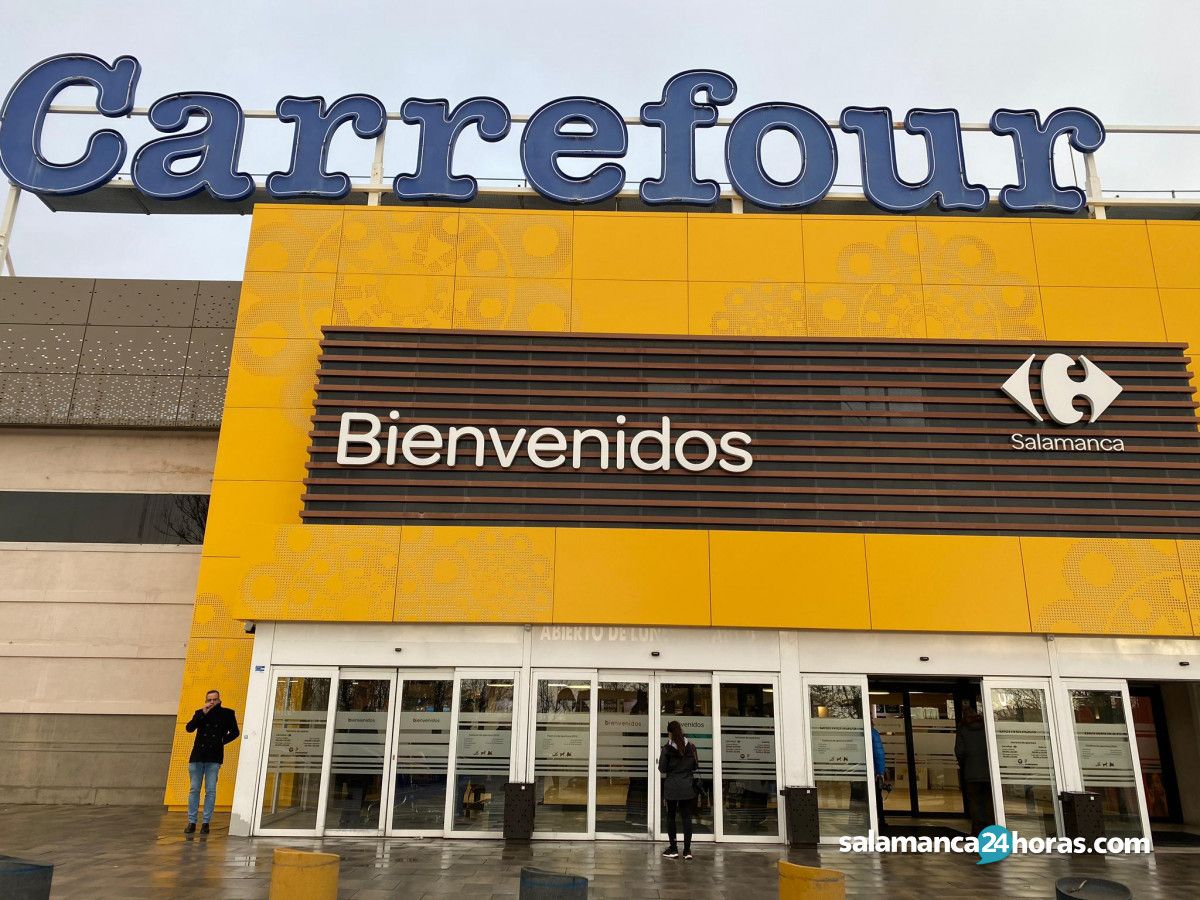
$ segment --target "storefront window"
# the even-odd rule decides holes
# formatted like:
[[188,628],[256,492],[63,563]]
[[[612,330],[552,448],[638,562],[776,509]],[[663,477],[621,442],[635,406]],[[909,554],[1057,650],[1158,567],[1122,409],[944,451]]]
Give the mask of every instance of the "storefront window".
[[460,703],[456,752],[455,810],[452,828],[457,831],[503,831],[504,787],[509,780],[513,713],[514,686],[511,680],[465,679],[460,684]]
[[535,783],[536,809],[535,828],[539,832],[582,833],[587,831],[590,738],[591,685],[557,678],[536,680]]
[[868,790],[870,778],[867,769],[862,694],[858,685],[813,685],[809,687],[811,750],[814,777],[818,793],[820,832],[823,838],[866,834],[870,826]]
[[1009,829],[1031,837],[1057,835],[1056,802],[1057,789],[1045,690],[1039,688],[992,688],[991,697],[1001,788],[1006,824]]
[[270,734],[266,773],[260,808],[260,826],[272,829],[309,830],[316,828],[319,797],[327,727],[331,679],[327,677],[285,677],[277,678]]
[[722,829],[724,834],[775,837],[779,834],[774,691],[771,684],[722,684],[720,688],[721,716]]
[[1070,690],[1077,751],[1085,790],[1098,794],[1103,804],[1105,831],[1109,837],[1141,837],[1143,833],[1137,794],[1136,779],[1122,694],[1120,690]]

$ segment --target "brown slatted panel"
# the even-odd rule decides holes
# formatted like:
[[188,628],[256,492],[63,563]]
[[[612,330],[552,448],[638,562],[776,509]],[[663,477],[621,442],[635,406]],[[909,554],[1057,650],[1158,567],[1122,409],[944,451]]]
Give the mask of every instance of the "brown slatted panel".
[[[1183,344],[1013,344],[957,341],[759,340],[327,328],[322,346],[303,518],[315,522],[414,522],[770,529],[1193,536],[1200,534],[1200,437]],[[337,424],[347,410],[375,412],[386,424],[494,427],[508,440],[520,427],[599,428],[613,435],[618,413],[627,415],[626,436],[671,416],[672,430],[747,431],[755,464],[747,473],[600,469],[596,443],[585,441],[581,468],[541,469],[523,457],[504,470],[489,448],[484,468],[474,466],[474,440],[463,440],[457,467],[374,464],[347,468],[335,463]],[[1097,425],[1063,428],[1030,420],[1001,393],[1000,385],[1033,351],[1041,358],[1054,351],[1087,356],[1123,385],[1124,392]],[[1008,441],[1012,433],[1124,439],[1125,453],[1015,451]]]

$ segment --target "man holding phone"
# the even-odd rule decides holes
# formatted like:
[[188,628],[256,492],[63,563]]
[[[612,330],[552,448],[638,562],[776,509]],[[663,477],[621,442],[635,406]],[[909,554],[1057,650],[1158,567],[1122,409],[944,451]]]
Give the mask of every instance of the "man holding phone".
[[192,718],[184,727],[188,733],[197,732],[189,759],[190,788],[188,798],[188,822],[184,834],[193,834],[196,830],[201,785],[203,781],[205,792],[205,799],[201,834],[208,834],[215,805],[218,773],[224,759],[224,745],[236,739],[240,733],[233,710],[222,707],[219,691],[211,690],[206,693],[203,707],[196,710]]

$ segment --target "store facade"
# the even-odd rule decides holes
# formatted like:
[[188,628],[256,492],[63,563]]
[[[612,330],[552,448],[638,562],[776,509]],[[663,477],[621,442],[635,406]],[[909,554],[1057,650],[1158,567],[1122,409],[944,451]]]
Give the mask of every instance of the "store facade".
[[[1153,810],[1137,691],[1187,689],[1200,613],[1193,339],[1200,338],[1200,230],[1194,223],[257,205],[248,249],[180,708],[214,686],[244,715],[243,737],[222,788],[236,834],[501,836],[507,792],[534,792],[534,837],[653,838],[663,827],[655,763],[667,721],[679,719],[703,757],[702,831],[716,840],[784,841],[783,787],[815,788],[822,841],[895,822],[969,830],[972,808],[1027,834],[1064,834],[1063,793],[1096,792],[1109,834],[1149,835]],[[178,729],[166,802],[184,801],[188,735]],[[887,794],[875,793],[871,721],[885,741]],[[1175,805],[1194,803],[1181,777]]]

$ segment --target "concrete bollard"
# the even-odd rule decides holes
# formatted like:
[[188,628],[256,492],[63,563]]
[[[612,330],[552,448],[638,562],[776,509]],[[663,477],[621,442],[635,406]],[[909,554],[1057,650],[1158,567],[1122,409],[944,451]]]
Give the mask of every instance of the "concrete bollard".
[[339,876],[340,857],[335,854],[301,851],[285,848],[274,849],[269,900],[336,900]]
[[834,870],[797,865],[779,859],[778,864],[780,900],[842,900],[846,897],[844,873]]

